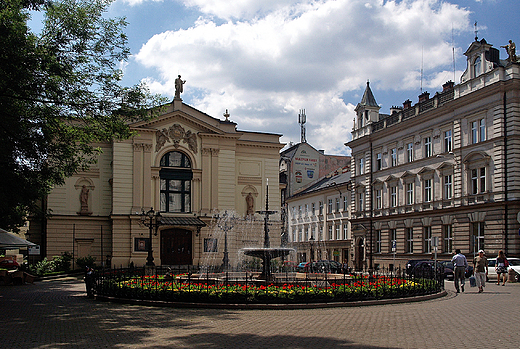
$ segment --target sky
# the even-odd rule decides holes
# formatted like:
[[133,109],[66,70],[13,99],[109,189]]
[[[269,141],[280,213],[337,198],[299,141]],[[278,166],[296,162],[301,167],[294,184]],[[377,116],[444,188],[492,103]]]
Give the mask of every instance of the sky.
[[175,77],[180,74],[185,82],[182,101],[220,120],[228,109],[231,121],[238,123],[236,129],[281,134],[281,143],[300,142],[299,112],[304,108],[306,116],[306,141],[327,154],[349,155],[351,150],[343,144],[350,141],[356,105],[360,101],[368,81],[382,112],[388,114],[391,106],[401,106],[407,98],[416,104],[419,93],[426,91],[433,95],[450,79],[459,84],[461,75],[466,68],[466,58],[463,54],[477,35],[500,50],[500,59],[508,58],[505,49],[499,47],[511,39],[520,45],[520,5],[518,0],[317,0],[116,0],[109,9],[109,17],[125,17],[128,22],[126,30],[132,55],[121,67],[124,71],[123,84],[129,86],[145,81],[152,92],[173,98]]

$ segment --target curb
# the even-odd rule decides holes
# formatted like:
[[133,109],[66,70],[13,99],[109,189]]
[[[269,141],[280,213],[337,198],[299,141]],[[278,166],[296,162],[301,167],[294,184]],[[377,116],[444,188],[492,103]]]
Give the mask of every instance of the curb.
[[134,305],[162,307],[181,308],[229,309],[240,310],[254,310],[309,309],[368,306],[392,304],[396,304],[425,301],[445,297],[448,293],[445,289],[437,293],[421,296],[400,298],[360,301],[345,302],[325,303],[286,304],[235,304],[211,303],[168,302],[164,301],[143,300],[129,299],[104,296],[95,296],[95,300]]

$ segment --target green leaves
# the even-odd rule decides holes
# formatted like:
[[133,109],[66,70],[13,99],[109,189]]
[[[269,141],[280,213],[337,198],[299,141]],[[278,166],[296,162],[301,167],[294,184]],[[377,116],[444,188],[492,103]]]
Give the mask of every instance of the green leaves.
[[[0,217],[7,228],[12,228],[21,222],[19,214],[27,209],[33,209],[35,202],[45,196],[53,185],[63,184],[65,179],[92,163],[98,150],[91,144],[124,139],[133,136],[128,126],[130,122],[151,117],[150,110],[161,105],[166,100],[158,96],[152,96],[144,84],[126,88],[119,85],[123,73],[118,69],[120,62],[128,59],[129,51],[124,30],[127,23],[124,19],[106,19],[104,15],[112,1],[108,0],[10,0],[0,3],[0,144],[0,172],[4,178],[0,186]],[[27,23],[29,17],[28,10],[45,10],[44,28],[38,36],[30,32]]]

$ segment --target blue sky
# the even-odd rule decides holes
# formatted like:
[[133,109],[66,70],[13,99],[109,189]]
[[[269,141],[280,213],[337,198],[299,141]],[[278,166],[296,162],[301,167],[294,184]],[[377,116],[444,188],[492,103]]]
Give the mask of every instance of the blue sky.
[[[477,20],[478,37],[499,48],[502,60],[507,57],[505,50],[500,48],[511,39],[520,45],[520,5],[518,0],[407,0],[395,1],[373,0],[151,0],[116,0],[110,8],[109,17],[126,17],[128,24],[127,30],[132,56],[124,66],[124,85],[133,85],[145,80],[152,91],[173,98],[175,77],[179,74],[187,81],[182,96],[184,102],[219,119],[227,108],[238,129],[284,134],[280,141],[286,143],[300,141],[298,111],[305,108],[307,116],[307,141],[317,149],[324,149],[327,154],[349,154],[344,143],[350,140],[355,106],[360,100],[368,79],[382,113],[389,113],[389,108],[408,99],[415,103],[421,90],[421,67],[423,68],[422,87],[432,95],[442,89],[441,85],[455,77],[456,84],[466,67],[464,52],[475,38],[474,24]],[[455,74],[453,70],[453,48],[455,53]]]

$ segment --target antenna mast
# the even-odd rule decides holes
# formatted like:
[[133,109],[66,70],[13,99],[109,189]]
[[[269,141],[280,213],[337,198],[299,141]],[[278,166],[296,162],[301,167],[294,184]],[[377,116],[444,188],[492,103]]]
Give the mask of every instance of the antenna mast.
[[301,128],[301,143],[306,143],[305,125],[306,121],[305,109],[301,109],[300,112],[298,120],[299,123]]

